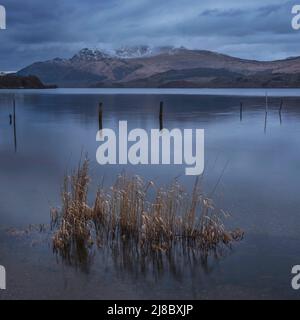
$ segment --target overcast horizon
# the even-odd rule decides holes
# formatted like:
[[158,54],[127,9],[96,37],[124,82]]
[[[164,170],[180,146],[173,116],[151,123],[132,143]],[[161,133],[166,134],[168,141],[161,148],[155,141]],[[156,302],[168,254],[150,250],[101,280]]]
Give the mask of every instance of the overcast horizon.
[[296,1],[267,0],[263,2],[256,0],[246,3],[235,0],[198,1],[188,0],[184,2],[176,0],[167,0],[163,2],[156,0],[132,0],[128,1],[114,0],[88,0],[84,1],[76,0],[53,0],[52,3],[38,0],[27,0],[25,5],[18,0],[0,0],[0,4],[6,6],[7,20],[7,30],[0,30],[1,49],[0,54],[0,71],[16,71],[34,62],[51,59],[56,57],[69,58],[82,48],[112,49],[124,46],[147,45],[152,47],[163,46],[185,47],[191,49],[197,49],[210,50],[242,58],[261,60],[273,60],[282,59],[293,56],[300,56],[300,31],[293,30],[291,26],[291,10]]

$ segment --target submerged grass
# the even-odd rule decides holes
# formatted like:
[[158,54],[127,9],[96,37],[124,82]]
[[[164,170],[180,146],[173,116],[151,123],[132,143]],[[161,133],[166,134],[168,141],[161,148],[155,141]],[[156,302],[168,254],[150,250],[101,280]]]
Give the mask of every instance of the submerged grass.
[[157,187],[153,181],[147,182],[139,176],[129,177],[125,174],[120,175],[112,187],[107,190],[103,188],[99,189],[92,205],[88,205],[88,189],[90,181],[89,172],[89,161],[86,159],[71,176],[65,176],[62,194],[62,209],[51,209],[51,224],[55,232],[53,238],[53,248],[63,259],[76,264],[88,263],[91,258],[94,245],[100,247],[109,246],[113,248],[123,245],[132,247],[134,251],[142,255],[154,255],[158,252],[169,254],[177,245],[182,248],[200,251],[202,255],[208,255],[210,251],[214,251],[223,246],[230,246],[232,242],[242,240],[243,232],[239,229],[227,231],[222,220],[228,215],[223,211],[216,208],[212,200],[206,197],[201,190],[200,180],[196,179],[192,194],[187,193],[177,180],[165,188]]

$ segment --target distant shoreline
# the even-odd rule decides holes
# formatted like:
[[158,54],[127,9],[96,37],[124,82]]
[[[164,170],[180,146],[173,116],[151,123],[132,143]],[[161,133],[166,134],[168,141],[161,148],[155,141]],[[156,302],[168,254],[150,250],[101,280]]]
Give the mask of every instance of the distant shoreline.
[[16,74],[1,74],[0,77],[0,89],[42,89],[57,88],[57,86],[47,85],[43,84],[41,80],[38,77],[30,75],[28,76],[20,76]]
[[261,97],[265,97],[266,93],[267,93],[269,97],[300,97],[300,88],[273,88],[269,89],[261,88],[199,88],[148,88],[50,88],[46,88],[42,89],[0,89],[0,94],[10,93],[35,94],[33,93],[46,94],[52,94],[95,95],[127,95],[131,94],[138,95],[205,95],[228,96],[240,96]]

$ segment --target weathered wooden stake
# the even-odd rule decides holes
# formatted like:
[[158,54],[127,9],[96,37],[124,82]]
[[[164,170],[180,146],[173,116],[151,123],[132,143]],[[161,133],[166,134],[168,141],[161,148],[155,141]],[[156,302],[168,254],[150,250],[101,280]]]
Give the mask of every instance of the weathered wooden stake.
[[163,106],[164,104],[161,100],[160,105],[160,111],[159,116],[160,126],[160,130],[163,130]]
[[15,120],[16,112],[16,107],[15,96],[13,99],[13,117]]
[[265,135],[267,131],[267,122],[268,114],[266,111],[265,115],[265,119],[264,130]]
[[268,93],[266,90],[266,99],[265,112],[268,113]]
[[280,114],[282,112],[283,104],[283,99],[281,99],[281,101],[279,110]]
[[282,123],[282,113],[283,103],[283,99],[281,99],[280,105],[279,112],[280,126]]
[[103,128],[103,118],[102,120],[103,114],[103,103],[101,102],[99,103],[98,118],[99,126],[99,130],[102,130]]
[[14,147],[16,153],[17,150],[17,142],[16,127],[16,107],[15,96],[13,99],[13,123],[14,139]]
[[240,102],[240,121],[242,121],[243,113],[243,104],[244,103]]

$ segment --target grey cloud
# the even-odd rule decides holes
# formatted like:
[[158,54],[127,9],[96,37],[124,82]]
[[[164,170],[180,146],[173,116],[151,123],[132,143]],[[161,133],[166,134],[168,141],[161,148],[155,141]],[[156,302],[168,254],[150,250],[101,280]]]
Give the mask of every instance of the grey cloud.
[[67,57],[83,47],[102,47],[107,48],[125,45],[147,44],[152,45],[183,45],[190,48],[198,48],[218,51],[246,58],[269,59],[296,55],[300,55],[300,44],[298,40],[300,34],[291,29],[291,7],[295,3],[291,1],[283,2],[279,0],[254,0],[244,3],[239,0],[184,0],[126,0],[54,0],[50,1],[32,0],[0,0],[0,3],[6,6],[8,18],[8,29],[0,33],[1,48],[0,55],[0,70],[18,69],[32,62],[47,59],[58,56]]

